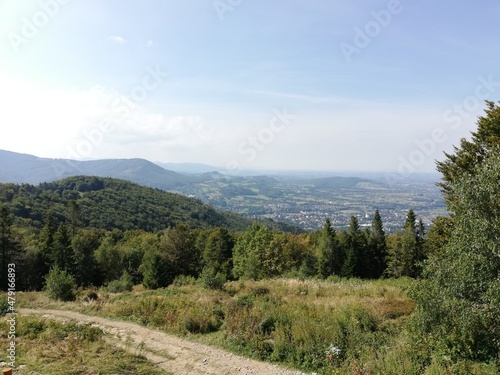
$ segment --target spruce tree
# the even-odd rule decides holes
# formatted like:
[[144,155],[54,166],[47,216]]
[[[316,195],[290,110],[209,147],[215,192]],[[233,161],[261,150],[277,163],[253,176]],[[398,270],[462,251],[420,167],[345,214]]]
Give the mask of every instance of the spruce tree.
[[459,147],[454,147],[453,153],[445,153],[445,159],[437,162],[437,170],[442,173],[442,180],[439,184],[444,195],[445,201],[448,205],[448,209],[454,213],[454,203],[459,198],[455,192],[456,182],[464,177],[474,175],[477,166],[483,163],[492,149],[496,147],[500,146],[500,107],[491,101],[486,101],[486,116],[480,116],[477,122],[477,130],[472,133],[471,141],[462,137]]
[[206,239],[202,253],[204,269],[208,269],[213,270],[213,274],[222,273],[226,279],[230,277],[232,266],[232,252],[234,244],[233,239],[226,228],[217,228],[210,233]]
[[392,237],[388,247],[387,268],[386,272],[389,276],[396,277],[408,276],[409,277],[418,277],[420,274],[420,267],[423,260],[424,232],[423,224],[420,219],[418,226],[416,216],[412,208],[408,212],[404,225],[403,232],[395,233]]
[[362,260],[364,243],[363,235],[360,229],[358,220],[355,216],[351,216],[349,227],[347,232],[348,240],[341,272],[341,275],[345,277],[364,277],[364,271],[362,268]]
[[323,278],[326,278],[331,275],[339,275],[341,270],[341,257],[340,248],[336,236],[335,230],[332,228],[330,219],[327,218],[318,240],[317,251],[317,255],[318,275]]
[[57,265],[60,269],[70,273],[74,272],[74,256],[73,249],[71,245],[71,241],[69,229],[65,224],[61,223],[58,228],[53,238],[51,252],[50,257],[52,261],[52,265]]
[[386,239],[381,216],[378,209],[376,210],[372,222],[369,238],[369,254],[368,258],[369,268],[369,272],[368,276],[372,278],[378,278],[382,276],[386,268],[387,248]]

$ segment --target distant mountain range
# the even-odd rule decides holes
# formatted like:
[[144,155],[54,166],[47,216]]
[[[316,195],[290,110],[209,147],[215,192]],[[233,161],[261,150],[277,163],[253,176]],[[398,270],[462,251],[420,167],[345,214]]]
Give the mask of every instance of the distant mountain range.
[[183,174],[200,174],[212,172],[224,172],[223,168],[219,168],[214,166],[198,163],[166,163],[156,162],[156,164],[168,170]]
[[113,159],[89,161],[77,161],[65,159],[56,159],[40,158],[35,156],[0,150],[0,182],[25,183],[36,184],[54,181],[68,177],[84,175],[89,176],[108,177],[128,180],[145,186],[154,187],[166,190],[173,190],[180,186],[193,183],[193,178],[166,169],[144,159]]
[[[416,182],[406,181],[389,184],[379,175],[366,175],[361,178],[346,174],[340,177],[325,173],[283,172],[255,174],[227,175],[224,170],[202,164],[188,163],[155,163],[142,159],[115,159],[83,161],[41,158],[35,156],[0,150],[0,183],[31,184],[49,183],[76,176],[93,176],[103,178],[107,177],[129,181],[144,186],[181,194],[191,198],[196,198],[217,208],[255,218],[263,219],[268,218],[306,228],[320,227],[326,216],[337,217],[338,226],[342,225],[354,212],[361,218],[376,208],[384,208],[390,210],[396,224],[398,220],[398,210],[411,206],[422,209],[428,209],[429,217],[433,217],[442,204],[439,192],[432,181],[424,181],[419,178]],[[393,189],[397,189],[401,203],[396,204]]]
[[[222,173],[222,169],[199,163],[154,163],[147,160],[138,158],[128,159],[111,159],[84,161],[61,159],[42,158],[31,155],[0,150],[0,182],[22,184],[22,183],[37,184],[45,182],[50,182],[74,176],[86,176],[107,177],[127,180],[145,186],[183,193],[189,195],[196,195],[198,185],[211,184],[221,181],[228,183],[238,183],[247,182],[267,186],[276,186],[279,181],[283,182],[287,180],[287,177],[257,176],[230,176]],[[323,178],[309,178],[293,179],[294,183],[312,185],[319,187],[344,188],[353,187],[357,184],[368,180],[355,177],[325,177]]]

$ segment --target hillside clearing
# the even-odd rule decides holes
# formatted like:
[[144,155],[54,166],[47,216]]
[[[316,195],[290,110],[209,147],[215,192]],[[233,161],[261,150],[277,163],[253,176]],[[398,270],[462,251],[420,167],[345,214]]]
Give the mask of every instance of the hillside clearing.
[[255,374],[270,375],[304,375],[302,372],[285,369],[278,366],[241,357],[228,352],[201,344],[192,342],[132,323],[116,321],[99,317],[91,316],[69,311],[34,309],[20,309],[21,314],[41,315],[46,318],[61,321],[75,320],[82,323],[89,323],[101,329],[108,334],[109,340],[123,348],[135,354],[141,354],[162,368],[177,375],[191,375],[196,374],[219,375],[232,374],[251,375]]

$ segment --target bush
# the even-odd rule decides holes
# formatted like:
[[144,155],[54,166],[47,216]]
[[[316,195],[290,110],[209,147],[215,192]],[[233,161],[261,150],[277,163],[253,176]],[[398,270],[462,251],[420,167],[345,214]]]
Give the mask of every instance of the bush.
[[177,276],[176,276],[172,284],[177,287],[188,286],[194,285],[196,284],[196,280],[193,276],[179,275]]
[[222,273],[216,272],[214,268],[209,267],[205,267],[202,272],[199,279],[203,287],[210,289],[218,290],[222,290],[227,280],[226,276]]
[[[8,304],[8,300],[6,294],[5,297],[0,300],[0,316],[5,316],[10,310],[10,305]],[[3,297],[3,295],[1,296]]]
[[125,271],[119,279],[111,281],[107,286],[107,291],[111,293],[121,293],[127,291],[131,291],[133,287],[133,280],[131,275],[126,271]]
[[65,271],[60,269],[55,265],[50,271],[46,278],[44,290],[48,297],[52,299],[60,300],[65,301],[71,301],[75,300],[76,296],[75,292],[76,286],[73,276],[69,274]]
[[217,331],[221,327],[222,323],[221,317],[219,315],[218,311],[211,310],[210,308],[203,306],[196,306],[186,311],[181,320],[181,324],[186,331],[190,333],[201,334],[205,334]]

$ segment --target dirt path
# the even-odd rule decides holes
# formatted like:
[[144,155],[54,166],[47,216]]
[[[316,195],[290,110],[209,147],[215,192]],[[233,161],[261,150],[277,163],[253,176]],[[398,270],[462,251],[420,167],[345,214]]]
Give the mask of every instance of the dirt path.
[[278,366],[241,357],[228,352],[201,344],[192,342],[152,329],[136,324],[80,314],[75,312],[59,310],[43,310],[21,309],[20,314],[33,314],[60,321],[75,320],[86,323],[90,323],[100,328],[109,335],[108,339],[116,345],[135,354],[141,354],[162,368],[177,375],[193,375],[197,374],[224,375],[236,374],[243,375],[305,375],[301,372],[282,368]]

